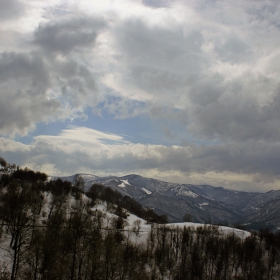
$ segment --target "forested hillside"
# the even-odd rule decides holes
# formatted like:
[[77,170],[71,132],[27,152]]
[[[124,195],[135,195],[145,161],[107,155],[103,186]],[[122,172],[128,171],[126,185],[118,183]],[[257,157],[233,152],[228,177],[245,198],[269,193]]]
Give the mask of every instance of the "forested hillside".
[[132,174],[119,177],[117,176],[109,176],[101,177],[90,174],[75,174],[75,175],[64,177],[51,177],[51,179],[59,179],[75,183],[77,178],[85,180],[85,189],[89,189],[94,184],[102,184],[120,192],[124,196],[129,196],[133,198],[144,206],[152,208],[157,213],[161,215],[166,215],[170,222],[184,222],[186,213],[195,223],[211,223],[227,225],[244,225],[247,229],[256,230],[263,228],[269,228],[275,231],[280,227],[280,218],[279,214],[280,208],[280,190],[269,191],[264,193],[240,191],[232,190],[221,187],[215,187],[208,185],[201,185],[181,184],[163,181]]
[[[51,280],[58,279],[85,280],[89,279],[108,280],[157,280],[172,279],[176,280],[195,279],[279,279],[280,245],[280,235],[264,230],[258,234],[252,234],[245,238],[240,238],[234,233],[227,235],[221,233],[218,226],[180,227],[164,224],[166,217],[157,215],[150,209],[145,209],[138,203],[129,197],[123,197],[120,193],[100,185],[93,185],[85,194],[82,181],[78,181],[74,184],[60,180],[48,181],[46,174],[26,169],[14,168],[6,174],[2,174],[0,182],[1,256],[0,279],[46,279]],[[148,222],[151,230],[144,235],[145,239],[140,238],[141,233],[140,216]],[[129,227],[128,217],[134,213],[140,219]]]

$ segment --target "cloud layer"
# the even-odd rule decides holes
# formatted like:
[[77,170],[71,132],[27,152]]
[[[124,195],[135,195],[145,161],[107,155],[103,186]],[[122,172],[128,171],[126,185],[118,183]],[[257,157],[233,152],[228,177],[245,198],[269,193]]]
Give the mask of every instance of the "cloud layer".
[[[107,174],[133,172],[180,181],[187,180],[200,181],[209,180],[213,183],[248,188],[277,188],[279,177],[277,167],[280,161],[279,145],[280,127],[280,7],[275,1],[243,1],[225,2],[196,0],[191,2],[160,0],[131,1],[125,0],[120,2],[54,1],[50,4],[35,0],[31,1],[1,1],[0,24],[0,39],[3,43],[0,47],[0,113],[1,155],[12,161],[62,174],[85,170]],[[115,134],[103,134],[90,124],[105,114],[111,115],[111,120],[145,119],[156,128],[161,127],[157,135],[157,143],[145,143]],[[37,127],[43,123],[56,123],[60,125],[61,134],[53,136],[35,134]],[[79,120],[87,120],[87,128],[69,128],[69,124]],[[28,145],[23,144],[22,136],[30,136],[34,137]],[[163,138],[170,142],[169,147],[164,144]],[[130,130],[125,135],[133,135]]]

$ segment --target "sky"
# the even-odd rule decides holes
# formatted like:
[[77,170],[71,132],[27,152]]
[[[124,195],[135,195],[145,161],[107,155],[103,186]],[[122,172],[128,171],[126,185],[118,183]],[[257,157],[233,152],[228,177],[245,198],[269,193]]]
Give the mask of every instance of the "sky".
[[91,0],[48,1],[36,0],[0,0],[0,156],[12,163],[57,176],[85,173],[101,176],[135,174],[171,182],[194,184],[205,184],[246,191],[266,191],[280,188],[280,6],[278,1],[252,0],[223,1],[219,0]]

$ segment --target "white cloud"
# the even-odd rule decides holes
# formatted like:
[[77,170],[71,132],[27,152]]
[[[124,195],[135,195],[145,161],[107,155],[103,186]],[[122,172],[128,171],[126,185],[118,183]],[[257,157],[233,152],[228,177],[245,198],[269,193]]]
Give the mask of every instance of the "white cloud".
[[[96,37],[105,24],[103,20],[98,18],[94,19],[76,15],[73,17],[40,24],[34,34],[34,39],[25,43],[22,51],[16,48],[14,52],[4,50],[0,55],[0,114],[1,118],[0,127],[2,135],[26,135],[35,128],[37,123],[85,117],[83,110],[88,106],[93,107],[98,104],[99,100],[94,73],[87,64],[91,53],[95,46]],[[10,40],[6,42],[6,46],[9,50],[9,44],[16,42],[14,31],[10,33]],[[9,31],[2,31],[2,37],[8,38]],[[89,55],[85,58],[79,53],[83,51]]]
[[[27,135],[41,123],[72,120],[88,117],[89,108],[101,115],[105,111],[116,119],[134,118],[143,115],[159,120],[165,132],[157,137],[167,137],[183,141],[172,127],[180,123],[186,128],[183,134],[194,143],[204,143],[206,145],[172,146],[133,144],[118,135],[100,132],[89,128],[74,127],[65,129],[57,136],[37,135],[29,146],[10,140],[1,139],[1,151],[11,159],[16,159],[16,152],[20,162],[35,166],[45,166],[59,173],[76,172],[77,167],[102,173],[135,172],[173,178],[171,172],[181,178],[199,178],[199,174],[208,178],[222,178],[223,174],[230,180],[224,184],[235,181],[250,187],[250,180],[272,186],[269,180],[278,180],[279,151],[280,63],[280,7],[276,1],[208,1],[204,0],[184,1],[151,0],[93,1],[38,1],[2,0],[0,15],[0,133],[6,136]],[[168,127],[164,125],[165,120],[169,123]]]
[[44,135],[38,136],[35,138],[42,139],[54,139],[62,141],[66,140],[68,142],[75,142],[83,144],[86,143],[90,145],[95,143],[95,144],[99,143],[100,144],[104,141],[109,140],[107,141],[121,142],[125,142],[122,136],[119,136],[114,134],[106,133],[85,127],[80,127],[72,126],[71,128],[62,130],[59,136],[50,136]]
[[278,155],[280,151],[280,143],[268,145],[262,141],[252,141],[248,143],[232,143],[219,145],[201,146],[190,145],[184,146],[172,146],[135,144],[127,141],[121,136],[102,132],[84,127],[73,127],[63,131],[57,136],[42,135],[34,138],[33,142],[29,145],[24,145],[16,141],[0,138],[0,155],[10,161],[17,159],[17,164],[29,167],[56,175],[67,175],[79,172],[86,172],[102,176],[116,174],[123,174],[135,173],[164,180],[185,183],[205,183],[238,189],[242,189],[242,184],[248,189],[260,190],[262,185],[266,189],[279,187],[280,173],[278,168],[280,161]]

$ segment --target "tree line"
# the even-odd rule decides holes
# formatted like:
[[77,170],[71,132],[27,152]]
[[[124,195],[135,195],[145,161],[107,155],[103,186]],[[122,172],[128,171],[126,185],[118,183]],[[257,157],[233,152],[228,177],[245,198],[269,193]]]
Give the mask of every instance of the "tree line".
[[[85,195],[80,188],[59,180],[48,182],[47,177],[37,172],[32,173],[27,168],[1,177],[0,182],[0,209],[1,237],[0,248],[8,254],[9,262],[0,264],[0,280],[30,279],[59,280],[160,280],[169,279],[178,280],[207,279],[211,280],[244,279],[268,280],[280,278],[279,266],[280,260],[280,233],[273,233],[266,229],[243,239],[233,234],[225,235],[220,233],[217,226],[208,227],[202,226],[196,229],[187,227],[182,228],[156,224],[150,221],[151,229],[145,242],[141,243],[133,242],[133,231],[123,231],[123,224],[118,221],[125,221],[127,213],[125,206],[151,219],[142,206],[114,191],[100,185],[93,185]],[[99,199],[104,199],[114,208],[115,218],[108,219],[103,212],[92,209]]]

